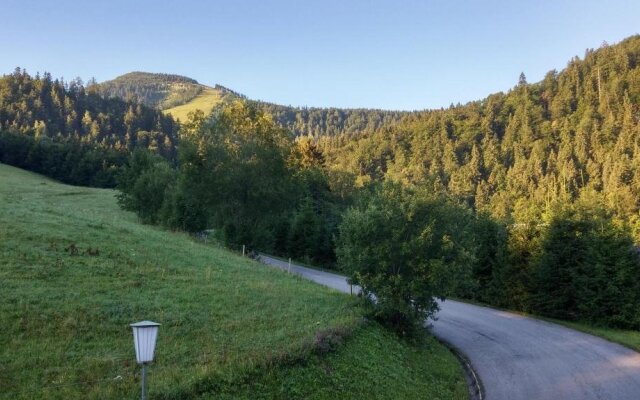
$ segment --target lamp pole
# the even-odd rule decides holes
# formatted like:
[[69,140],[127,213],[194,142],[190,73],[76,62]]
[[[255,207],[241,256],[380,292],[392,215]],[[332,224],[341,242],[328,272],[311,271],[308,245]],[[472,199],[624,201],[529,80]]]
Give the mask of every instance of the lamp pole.
[[145,400],[147,399],[146,386],[146,363],[143,363],[141,367],[142,368],[141,377],[141,383],[142,387],[141,392],[141,400]]
[[137,361],[141,366],[141,379],[141,400],[147,400],[146,381],[147,364],[153,361],[156,342],[158,331],[160,324],[152,321],[142,321],[130,325],[133,330],[133,335]]

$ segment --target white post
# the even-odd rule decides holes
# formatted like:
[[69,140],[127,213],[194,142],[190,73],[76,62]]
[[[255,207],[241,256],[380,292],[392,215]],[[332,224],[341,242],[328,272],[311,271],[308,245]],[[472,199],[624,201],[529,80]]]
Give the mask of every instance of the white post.
[[291,258],[289,258],[288,265],[288,272],[291,273]]
[[245,246],[243,243],[242,248],[242,255],[244,258],[245,254]]

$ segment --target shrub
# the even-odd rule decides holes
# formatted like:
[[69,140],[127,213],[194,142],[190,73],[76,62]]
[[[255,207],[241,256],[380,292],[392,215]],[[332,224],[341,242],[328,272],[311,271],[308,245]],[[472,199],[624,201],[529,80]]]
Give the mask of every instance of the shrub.
[[435,298],[442,298],[454,292],[460,283],[469,280],[469,267],[473,258],[473,245],[469,235],[470,213],[441,198],[433,196],[423,191],[408,190],[394,184],[387,184],[375,190],[374,194],[361,205],[347,211],[340,226],[336,252],[339,265],[350,274],[352,283],[361,285],[365,296],[372,300],[374,316],[400,333],[406,334],[423,325],[426,318],[432,317],[439,307]]

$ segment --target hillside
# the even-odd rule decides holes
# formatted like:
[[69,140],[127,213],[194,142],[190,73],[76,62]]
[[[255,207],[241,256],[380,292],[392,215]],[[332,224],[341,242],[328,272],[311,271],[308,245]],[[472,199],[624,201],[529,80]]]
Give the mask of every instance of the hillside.
[[161,323],[155,362],[149,369],[150,397],[155,399],[218,398],[304,398],[331,399],[343,393],[370,399],[415,398],[465,399],[467,395],[461,368],[451,353],[432,339],[413,345],[397,339],[374,323],[364,323],[357,300],[264,266],[219,248],[194,241],[189,235],[165,231],[138,223],[135,215],[119,210],[112,190],[68,186],[0,163],[0,251],[4,256],[0,268],[0,326],[0,398],[5,399],[134,399],[139,395],[139,380],[129,323],[148,318]]
[[139,102],[147,106],[162,110],[164,114],[170,115],[176,119],[183,121],[187,119],[190,112],[200,110],[209,115],[210,111],[222,102],[230,99],[244,97],[226,88],[219,85],[211,87],[199,83],[193,79],[179,75],[159,73],[131,72],[102,83],[98,85],[100,93],[106,98],[119,98]]
[[331,169],[346,174],[353,174],[360,183],[379,180],[395,180],[411,185],[428,186],[456,197],[478,211],[483,211],[504,222],[538,222],[540,218],[562,205],[581,201],[607,208],[620,221],[633,226],[636,240],[640,241],[640,106],[640,36],[635,35],[618,44],[587,50],[583,58],[574,57],[563,71],[549,71],[541,82],[527,83],[524,74],[511,91],[489,95],[484,99],[444,110],[421,112],[358,140],[345,136],[321,139],[319,144]]

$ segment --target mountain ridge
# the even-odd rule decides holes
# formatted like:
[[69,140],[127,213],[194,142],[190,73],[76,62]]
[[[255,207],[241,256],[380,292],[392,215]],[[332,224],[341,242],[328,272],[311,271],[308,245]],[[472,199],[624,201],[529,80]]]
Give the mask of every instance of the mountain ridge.
[[302,107],[281,105],[265,101],[249,99],[245,96],[227,87],[217,84],[210,86],[200,83],[194,79],[180,75],[134,71],[99,84],[100,91],[104,97],[117,97],[127,100],[136,100],[147,106],[161,110],[165,115],[169,115],[182,122],[188,120],[190,113],[200,110],[207,115],[216,107],[224,103],[239,99],[253,102],[265,111],[272,115],[278,124],[294,133],[295,136],[334,136],[344,133],[350,136],[359,135],[365,132],[372,132],[387,124],[398,122],[401,118],[415,113],[410,111],[395,111],[378,109],[356,108],[348,109],[333,107]]

